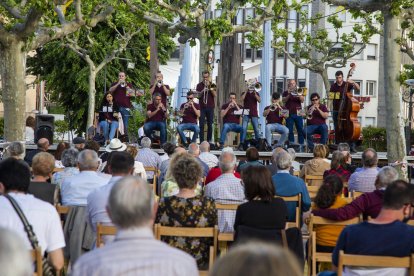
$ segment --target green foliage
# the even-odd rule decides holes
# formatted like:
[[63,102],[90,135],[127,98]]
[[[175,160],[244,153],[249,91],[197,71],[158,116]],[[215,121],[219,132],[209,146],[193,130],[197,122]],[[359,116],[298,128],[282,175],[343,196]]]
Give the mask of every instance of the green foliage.
[[403,69],[400,75],[400,83],[403,85],[408,86],[405,83],[406,80],[410,79],[414,79],[414,65],[409,64],[405,64],[404,66],[403,64]]
[[369,127],[364,127],[362,130],[363,140],[363,144],[364,148],[373,148],[378,152],[382,151],[386,153],[387,149],[386,128],[367,126]]
[[68,120],[58,120],[54,122],[55,126],[55,136],[56,134],[55,140],[63,141],[65,133],[67,133],[69,130],[69,124]]
[[219,17],[221,18],[205,20],[205,23],[204,27],[209,34],[207,38],[207,42],[209,46],[214,46],[217,40],[221,43],[222,39],[222,34],[225,33],[231,32],[232,28],[232,24],[231,23],[228,19]]

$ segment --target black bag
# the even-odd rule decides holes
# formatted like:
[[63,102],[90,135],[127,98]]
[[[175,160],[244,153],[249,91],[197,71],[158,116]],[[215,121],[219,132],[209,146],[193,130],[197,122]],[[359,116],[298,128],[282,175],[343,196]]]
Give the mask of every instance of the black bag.
[[266,139],[263,138],[259,139],[256,143],[255,147],[256,147],[258,151],[271,151],[272,149],[272,147],[268,144]]

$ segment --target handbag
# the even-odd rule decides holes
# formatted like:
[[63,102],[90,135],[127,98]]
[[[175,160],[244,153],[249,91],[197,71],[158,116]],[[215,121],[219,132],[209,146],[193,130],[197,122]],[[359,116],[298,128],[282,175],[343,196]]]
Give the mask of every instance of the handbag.
[[[23,224],[29,240],[33,249],[35,249],[39,247],[38,240],[33,230],[33,228],[28,221],[18,204],[11,196],[7,194],[3,194],[10,202],[13,207],[20,218]],[[43,255],[42,260],[43,276],[54,276],[55,274],[54,268],[51,266],[47,259]]]

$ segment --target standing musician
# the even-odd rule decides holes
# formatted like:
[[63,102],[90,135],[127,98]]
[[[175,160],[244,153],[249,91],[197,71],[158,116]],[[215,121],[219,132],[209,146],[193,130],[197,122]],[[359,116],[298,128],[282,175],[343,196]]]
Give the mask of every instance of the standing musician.
[[308,147],[309,147],[312,152],[314,147],[312,136],[314,134],[321,134],[320,144],[327,144],[328,134],[328,127],[325,120],[329,117],[329,112],[326,106],[320,103],[320,97],[318,93],[312,93],[310,99],[311,97],[311,105],[306,107],[307,121],[307,126],[305,130]]
[[162,102],[162,98],[160,93],[154,93],[152,99],[153,97],[153,102],[147,105],[147,118],[144,124],[144,132],[147,137],[153,139],[153,130],[160,130],[160,140],[162,146],[167,140],[166,119],[168,115],[168,112],[165,106]]
[[210,74],[207,70],[202,73],[203,77],[203,81],[196,85],[196,90],[199,95],[199,100],[201,112],[199,121],[200,131],[200,143],[205,141],[204,136],[204,128],[205,120],[207,120],[207,141],[212,142],[213,121],[214,117],[215,97],[217,96],[217,92],[215,87],[211,85]]
[[159,71],[156,75],[156,80],[154,84],[150,87],[150,91],[151,95],[154,95],[154,93],[160,93],[160,94],[162,98],[162,104],[165,106],[167,106],[167,96],[170,96],[170,89],[169,85],[165,85],[163,82],[163,74]]
[[233,91],[229,95],[229,101],[225,104],[222,105],[220,114],[223,121],[223,126],[220,137],[220,149],[224,148],[224,143],[226,139],[228,131],[239,133],[241,133],[240,141],[240,145],[238,146],[238,150],[243,150],[243,145],[245,137],[243,129],[240,123],[240,115],[233,114],[234,112],[240,110],[241,106],[238,105],[236,101],[236,95]]
[[177,126],[177,130],[180,136],[181,142],[187,148],[187,141],[183,130],[190,130],[194,132],[191,142],[193,143],[197,140],[200,130],[199,126],[197,125],[197,121],[200,115],[200,105],[194,102],[194,92],[190,90],[187,94],[187,102],[180,105],[180,112],[182,115],[182,123]]
[[282,135],[281,136],[278,142],[274,147],[283,147],[287,139],[289,133],[289,129],[283,125],[283,119],[288,117],[288,110],[280,105],[280,93],[272,93],[272,104],[264,108],[263,116],[266,117],[266,130],[265,134],[268,145],[272,146],[272,132],[276,132]]
[[258,112],[257,105],[261,100],[259,93],[258,93],[261,89],[261,84],[254,79],[247,81],[248,85],[247,91],[242,93],[241,98],[243,105],[245,109],[249,109],[249,115],[243,115],[242,125],[245,138],[247,135],[247,129],[249,120],[251,120],[253,127],[256,140],[261,139],[258,124]]
[[302,109],[302,104],[304,101],[304,95],[298,93],[298,90],[296,82],[293,78],[288,81],[288,87],[287,91],[284,91],[282,95],[282,99],[285,104],[285,106],[289,111],[289,116],[286,120],[286,125],[289,130],[289,143],[295,143],[294,130],[294,124],[296,127],[298,139],[298,143],[300,144],[300,151],[303,151],[304,145],[303,122],[303,118],[299,113]]

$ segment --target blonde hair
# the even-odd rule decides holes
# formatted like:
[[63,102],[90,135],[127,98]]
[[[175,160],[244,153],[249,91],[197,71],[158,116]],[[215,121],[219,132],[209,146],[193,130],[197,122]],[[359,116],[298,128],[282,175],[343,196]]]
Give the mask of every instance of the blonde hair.
[[315,158],[325,158],[326,156],[326,150],[325,146],[321,144],[317,144],[317,146],[316,144],[313,150],[313,154]]
[[35,155],[32,161],[32,165],[33,175],[47,177],[51,175],[55,167],[55,158],[50,153],[44,152],[40,152]]

